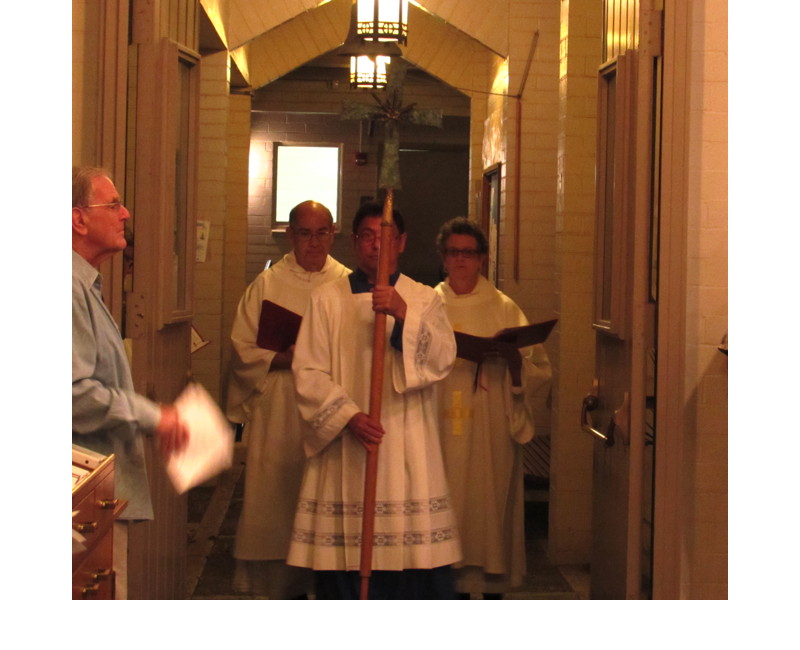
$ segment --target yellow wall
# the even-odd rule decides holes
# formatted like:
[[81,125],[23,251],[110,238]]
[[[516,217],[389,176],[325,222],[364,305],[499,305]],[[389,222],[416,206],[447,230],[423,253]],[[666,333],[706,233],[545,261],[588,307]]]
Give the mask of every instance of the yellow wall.
[[728,470],[728,359],[717,349],[728,329],[727,178],[727,32],[727,2],[723,0],[705,0],[692,4],[692,71],[690,109],[687,279],[685,397],[687,435],[684,448],[686,489],[684,495],[685,534],[684,549],[686,568],[681,586],[684,598],[728,598]]
[[221,352],[220,403],[224,405],[226,397],[226,383],[231,352],[228,340],[246,274],[246,261],[241,252],[246,249],[247,234],[248,186],[248,172],[250,143],[251,97],[247,94],[229,95],[228,129],[228,154],[226,204],[227,208],[224,239],[224,257],[225,261],[222,292],[222,326],[223,340]]
[[556,248],[556,295],[559,326],[553,343],[556,349],[551,470],[551,520],[548,543],[551,556],[557,563],[588,563],[591,546],[592,439],[579,428],[581,401],[591,387],[595,371],[594,337],[591,333],[593,294],[593,262],[595,199],[597,71],[600,62],[602,27],[602,4],[593,0],[570,0],[561,2],[559,98],[559,137],[557,159],[557,204],[555,224]]
[[[408,59],[469,96],[471,117],[470,214],[478,217],[478,195],[483,169],[493,162],[504,162],[501,235],[501,288],[518,301],[532,321],[558,315],[561,324],[547,347],[556,368],[552,414],[552,491],[549,551],[556,563],[589,561],[591,442],[578,428],[578,409],[593,375],[593,337],[590,331],[591,263],[593,231],[596,67],[602,57],[603,0],[517,0],[464,3],[430,0],[424,4],[448,21],[412,12],[417,30],[406,50]],[[727,6],[724,0],[704,0],[692,4],[693,69],[689,162],[687,303],[685,377],[686,441],[683,460],[685,475],[682,592],[685,597],[727,597],[727,360],[715,349],[727,328],[727,206],[724,189],[727,177]],[[245,283],[246,216],[250,97],[230,95],[227,80],[228,52],[202,57],[203,78],[199,218],[212,221],[212,240],[207,261],[196,266],[196,327],[214,344],[192,358],[194,375],[222,398],[218,381],[225,379],[227,339],[233,312]],[[109,119],[100,110],[99,8],[120,5],[99,0],[73,0],[73,160],[92,163],[120,159],[94,126]],[[232,49],[255,37],[243,14],[244,0],[166,0],[136,4],[151,15],[137,23],[134,41],[149,42],[166,35],[196,51],[199,47],[196,27],[202,4],[224,25],[222,38]],[[345,36],[325,25],[349,3],[335,0],[313,20],[324,29],[315,48],[288,37],[286,47],[297,48],[287,62],[249,61],[260,74],[285,73]],[[260,4],[259,19],[270,28],[317,6],[310,0]],[[539,36],[521,104],[522,147],[517,149],[517,100],[534,34]],[[636,23],[635,2],[607,0],[617,8],[626,35]],[[520,238],[515,237],[517,171],[520,175]],[[269,40],[249,47],[249,53],[270,56]],[[519,246],[519,280],[514,279],[513,259]],[[482,43],[459,32],[458,27],[482,36]],[[513,97],[488,95],[499,88]],[[509,80],[496,85],[498,75]]]
[[223,315],[225,304],[223,291],[226,263],[225,246],[225,238],[229,220],[233,226],[237,220],[237,212],[228,206],[228,152],[230,144],[229,125],[231,118],[228,75],[228,52],[222,51],[204,57],[201,66],[201,88],[199,125],[200,135],[198,170],[198,220],[210,224],[205,260],[196,262],[194,279],[195,301],[193,324],[203,338],[211,343],[192,354],[192,370],[194,377],[204,385],[215,398],[220,398],[223,352],[228,346],[229,332],[223,329]]

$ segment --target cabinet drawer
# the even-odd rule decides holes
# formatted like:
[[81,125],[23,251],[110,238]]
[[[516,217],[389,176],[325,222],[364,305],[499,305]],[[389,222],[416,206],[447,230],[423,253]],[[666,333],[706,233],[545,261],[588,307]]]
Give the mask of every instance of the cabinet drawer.
[[114,497],[114,480],[113,463],[99,468],[74,490],[72,508],[79,513],[72,518],[72,527],[80,533],[85,539],[86,550],[73,556],[73,571],[84,560],[103,536],[111,531],[115,517],[115,510],[119,509],[118,504]]
[[[104,498],[105,491],[99,489],[90,493],[74,507],[79,513],[73,517],[72,527],[84,536],[87,551],[91,551],[99,539],[109,532],[113,524],[115,511],[113,498]],[[113,495],[113,475],[110,479],[112,492],[109,494]],[[76,559],[81,562],[81,557],[73,558],[73,567]]]
[[113,536],[109,533],[97,542],[94,548],[86,554],[83,560],[77,568],[73,570],[73,600],[102,600],[113,599],[114,595],[113,546]]

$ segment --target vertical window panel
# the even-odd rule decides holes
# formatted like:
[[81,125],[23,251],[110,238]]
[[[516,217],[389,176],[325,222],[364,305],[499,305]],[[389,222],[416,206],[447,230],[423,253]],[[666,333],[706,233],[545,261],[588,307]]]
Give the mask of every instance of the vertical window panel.
[[595,247],[594,311],[593,326],[598,330],[623,339],[627,333],[628,276],[625,271],[629,264],[630,234],[634,205],[635,166],[632,147],[635,124],[634,100],[635,96],[635,51],[630,50],[600,70],[598,96],[598,152]]

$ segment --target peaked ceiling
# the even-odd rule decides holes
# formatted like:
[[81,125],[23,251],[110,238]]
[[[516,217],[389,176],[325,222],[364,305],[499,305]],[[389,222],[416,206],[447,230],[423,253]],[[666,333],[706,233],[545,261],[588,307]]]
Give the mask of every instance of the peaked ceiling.
[[[348,32],[352,0],[208,0],[200,0],[207,14],[240,70],[253,88],[258,88],[313,60],[316,65],[338,65],[335,51],[343,42]],[[498,0],[426,0],[422,3],[411,1],[409,9],[409,52],[414,48],[414,33],[425,34],[426,40],[445,39],[456,47],[479,49],[505,58],[508,48],[508,34],[497,26],[508,24],[508,3]]]
[[[329,4],[338,4],[350,8],[352,0],[227,0],[228,16],[226,25],[228,48],[235,49],[265,34],[304,13],[314,11]],[[500,18],[500,24],[507,24],[508,4],[499,0],[472,0],[459,2],[455,0],[428,0],[417,2],[410,2],[410,13],[419,10],[450,24],[501,56],[506,56],[508,47],[508,36],[492,29]],[[348,24],[346,19],[342,26],[342,40],[347,32]],[[203,5],[220,5],[219,1],[208,1]]]

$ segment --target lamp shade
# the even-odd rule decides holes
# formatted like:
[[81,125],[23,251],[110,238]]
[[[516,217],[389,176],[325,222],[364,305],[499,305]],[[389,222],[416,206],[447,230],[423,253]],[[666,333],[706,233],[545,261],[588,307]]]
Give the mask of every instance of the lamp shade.
[[388,67],[391,61],[391,57],[385,56],[378,56],[372,57],[365,55],[359,56],[351,56],[350,73],[350,81],[351,87],[366,89],[380,89],[386,86],[388,79]]
[[350,30],[344,43],[337,50],[339,56],[350,56],[350,84],[352,88],[373,89],[380,89],[386,86],[388,79],[388,69],[392,57],[402,56],[398,43],[406,43],[407,25],[407,0],[353,0],[351,15]]
[[408,0],[357,0],[357,35],[366,40],[383,41],[391,41],[401,44],[407,44],[408,18]]

